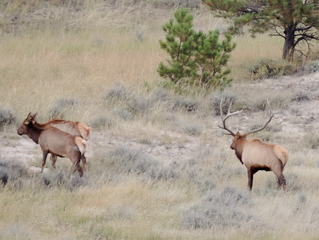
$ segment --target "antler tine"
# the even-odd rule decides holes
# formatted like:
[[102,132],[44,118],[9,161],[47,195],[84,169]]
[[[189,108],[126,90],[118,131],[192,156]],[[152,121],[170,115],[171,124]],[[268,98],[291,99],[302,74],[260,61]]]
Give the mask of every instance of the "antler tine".
[[237,114],[238,114],[244,110],[237,111],[232,113],[230,113],[230,109],[232,104],[232,101],[230,104],[227,115],[226,115],[224,119],[223,116],[222,105],[223,99],[222,97],[220,104],[220,113],[223,125],[223,127],[219,126],[218,127],[229,132],[229,134],[225,133],[228,135],[230,135],[235,136],[236,134],[226,127],[226,121],[229,117],[234,115]]
[[267,103],[269,107],[270,118],[269,119],[263,126],[257,129],[247,132],[246,135],[253,133],[255,133],[261,131],[265,128],[266,128],[266,127],[272,119],[274,117],[274,113],[272,111],[269,101],[268,97],[267,99]]

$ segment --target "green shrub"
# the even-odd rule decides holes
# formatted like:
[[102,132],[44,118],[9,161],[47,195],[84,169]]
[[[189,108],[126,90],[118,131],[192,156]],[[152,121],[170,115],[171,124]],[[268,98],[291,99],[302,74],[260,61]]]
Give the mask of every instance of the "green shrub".
[[160,46],[170,55],[171,59],[167,61],[168,65],[166,65],[161,61],[157,70],[160,76],[170,80],[174,85],[178,87],[177,91],[183,91],[183,87],[187,86],[223,89],[233,80],[227,77],[230,73],[230,69],[227,68],[227,63],[230,57],[230,52],[234,49],[236,45],[231,43],[231,35],[226,35],[225,39],[220,43],[218,42],[219,38],[219,30],[211,31],[207,34],[200,32],[196,33],[193,29],[193,16],[189,14],[187,9],[180,9],[175,12],[176,25],[173,19],[163,26],[163,30],[167,33],[165,42],[160,39]]

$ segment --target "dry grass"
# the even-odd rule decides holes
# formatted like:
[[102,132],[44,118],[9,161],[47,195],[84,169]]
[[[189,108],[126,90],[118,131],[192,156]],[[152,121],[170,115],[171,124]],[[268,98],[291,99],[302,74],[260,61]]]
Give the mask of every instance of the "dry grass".
[[[232,54],[230,65],[233,71],[234,85],[223,92],[213,92],[208,95],[201,93],[179,96],[158,86],[160,79],[156,71],[159,62],[168,58],[159,46],[158,40],[165,37],[161,27],[173,14],[178,4],[168,6],[169,1],[72,1],[74,5],[60,5],[62,1],[42,1],[12,1],[5,9],[2,4],[0,55],[0,108],[5,122],[14,113],[13,122],[18,126],[30,111],[39,113],[39,121],[43,122],[55,116],[84,122],[94,128],[87,153],[88,171],[83,179],[75,175],[69,181],[66,176],[71,162],[60,158],[57,163],[58,170],[53,170],[48,159],[45,174],[29,171],[28,167],[35,169],[41,165],[41,150],[34,144],[35,149],[24,147],[29,139],[16,137],[16,126],[10,126],[1,130],[0,181],[0,239],[309,239],[318,237],[319,213],[318,195],[319,191],[319,165],[316,133],[308,134],[317,126],[314,120],[317,114],[310,104],[319,95],[316,82],[307,82],[311,77],[292,82],[281,79],[277,81],[266,80],[252,83],[247,72],[247,68],[262,58],[280,59],[282,43],[279,39],[269,38],[265,35],[252,39],[247,36],[236,37],[237,47]],[[254,180],[253,193],[246,192],[247,172],[229,148],[231,138],[223,135],[217,126],[220,122],[219,101],[223,96],[226,105],[233,101],[233,111],[244,109],[244,113],[228,120],[234,130],[244,131],[263,124],[268,115],[264,102],[268,97],[276,115],[267,129],[256,136],[282,145],[290,151],[290,158],[284,173],[288,184],[286,193],[276,190],[276,179],[273,173],[258,172]],[[193,9],[196,30],[225,30],[225,21],[213,18],[208,9]],[[19,20],[8,23],[6,16],[19,16]],[[25,6],[24,11],[17,11],[19,4]],[[29,159],[25,168],[20,162]]]

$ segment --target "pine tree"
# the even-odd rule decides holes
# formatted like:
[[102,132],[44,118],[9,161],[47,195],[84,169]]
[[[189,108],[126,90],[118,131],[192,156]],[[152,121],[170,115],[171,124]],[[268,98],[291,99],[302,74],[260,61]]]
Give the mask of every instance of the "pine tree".
[[181,86],[185,84],[189,85],[209,87],[219,88],[221,89],[231,82],[231,79],[227,78],[230,72],[230,69],[223,70],[227,65],[228,60],[230,56],[229,53],[235,48],[235,44],[231,44],[231,36],[229,35],[220,43],[218,42],[219,38],[219,30],[205,34],[201,31],[197,33],[193,30],[193,16],[185,9],[180,9],[175,12],[176,25],[173,19],[163,26],[163,29],[166,33],[166,42],[159,40],[161,48],[167,51],[171,58],[172,59],[167,60],[168,66],[161,62],[157,70],[160,76],[164,78],[168,78],[175,85]]
[[229,29],[229,33],[236,34],[241,33],[245,24],[250,26],[249,30],[253,36],[258,33],[262,33],[270,31],[270,36],[278,36],[284,38],[284,42],[282,58],[286,60],[292,61],[297,45],[304,43],[308,46],[308,50],[310,50],[310,42],[313,40],[319,40],[319,34],[318,30],[319,26],[319,0],[259,0],[255,1],[247,0],[203,0],[204,4],[208,5],[217,16],[221,16],[233,19],[235,23]]

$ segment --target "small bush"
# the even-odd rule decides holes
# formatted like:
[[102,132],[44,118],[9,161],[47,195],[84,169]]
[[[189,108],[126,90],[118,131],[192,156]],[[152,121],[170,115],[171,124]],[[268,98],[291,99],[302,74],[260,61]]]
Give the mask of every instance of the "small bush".
[[232,111],[237,110],[235,109],[234,108],[234,103],[235,105],[237,99],[235,95],[231,92],[226,90],[222,92],[220,92],[216,91],[211,93],[209,97],[208,96],[209,102],[208,111],[213,113],[216,116],[220,116],[220,106],[221,100],[223,100],[222,105],[223,103],[222,112],[223,110],[223,114],[227,114],[227,113],[231,103],[233,107],[231,110]]
[[107,128],[109,129],[113,127],[116,123],[111,119],[105,116],[100,116],[91,123],[91,127],[95,129],[103,128]]
[[195,136],[199,136],[203,133],[202,132],[203,129],[201,125],[194,123],[187,123],[189,124],[185,124],[183,127],[184,132],[189,135]]
[[158,161],[154,159],[149,156],[144,154],[139,151],[123,147],[119,147],[107,153],[103,150],[97,152],[95,162],[101,162],[97,166],[104,166],[94,170],[96,171],[102,171],[103,173],[107,172],[108,174],[115,175],[121,174],[124,175],[133,174],[144,177],[146,179],[157,180],[161,179],[166,180],[178,177],[177,176],[177,173],[172,169],[168,167],[164,166]]
[[135,119],[134,118],[134,116],[129,110],[125,109],[121,109],[117,108],[115,109],[113,109],[113,113],[118,116],[122,119],[126,121],[131,120]]
[[5,126],[11,125],[11,124],[15,123],[16,119],[15,115],[12,112],[12,111],[5,109],[0,106],[0,129],[1,129]]
[[82,186],[86,186],[89,182],[87,178],[85,177],[80,177],[77,171],[71,176],[70,180],[69,178],[69,172],[65,170],[54,170],[56,171],[51,171],[47,173],[43,173],[42,175],[43,179],[45,185],[49,187],[61,187],[69,190],[73,190]]
[[143,96],[132,96],[126,103],[126,110],[132,114],[132,116],[137,117],[148,115],[153,112],[162,112],[162,111],[167,109],[168,95],[168,94],[165,89],[159,88],[161,89],[154,94],[151,94],[145,97]]
[[104,97],[105,100],[109,103],[115,104],[119,102],[128,100],[129,99],[129,95],[128,91],[123,85],[119,84],[117,84],[114,88],[108,91]]
[[307,92],[303,91],[298,91],[294,93],[291,99],[291,101],[301,102],[302,101],[309,101],[310,99]]
[[49,111],[49,118],[52,119],[59,118],[63,119],[64,117],[65,111],[69,109],[76,108],[78,105],[78,101],[74,99],[66,99],[62,98],[55,102],[51,107]]
[[262,59],[255,65],[250,68],[249,71],[251,74],[253,79],[261,79],[279,77],[286,75],[291,75],[295,73],[297,68],[296,67],[293,63],[282,61],[275,61],[266,59]]
[[173,109],[171,109],[175,112],[180,112],[178,111],[185,112],[192,112],[196,111],[199,107],[200,103],[199,102],[195,100],[191,100],[184,98],[181,97],[174,100],[174,102]]
[[249,213],[249,209],[252,205],[252,201],[249,194],[247,193],[240,192],[232,188],[226,187],[221,191],[211,190],[207,192],[206,196],[204,196],[200,204],[196,205],[189,210],[183,213],[180,223],[182,227],[187,228],[200,228],[225,227],[241,227],[245,223],[252,222],[253,216]]
[[303,75],[307,75],[318,71],[319,69],[319,61],[310,61],[312,62],[307,62],[307,63],[304,67],[302,71]]
[[319,145],[319,134],[315,132],[310,132],[312,133],[306,133],[303,138],[303,141],[306,147],[313,149],[318,149]]
[[0,158],[0,180],[3,185],[11,184],[9,185],[15,188],[16,187],[22,187],[25,182],[26,179],[30,178],[31,174],[23,163],[12,160],[4,160]]

